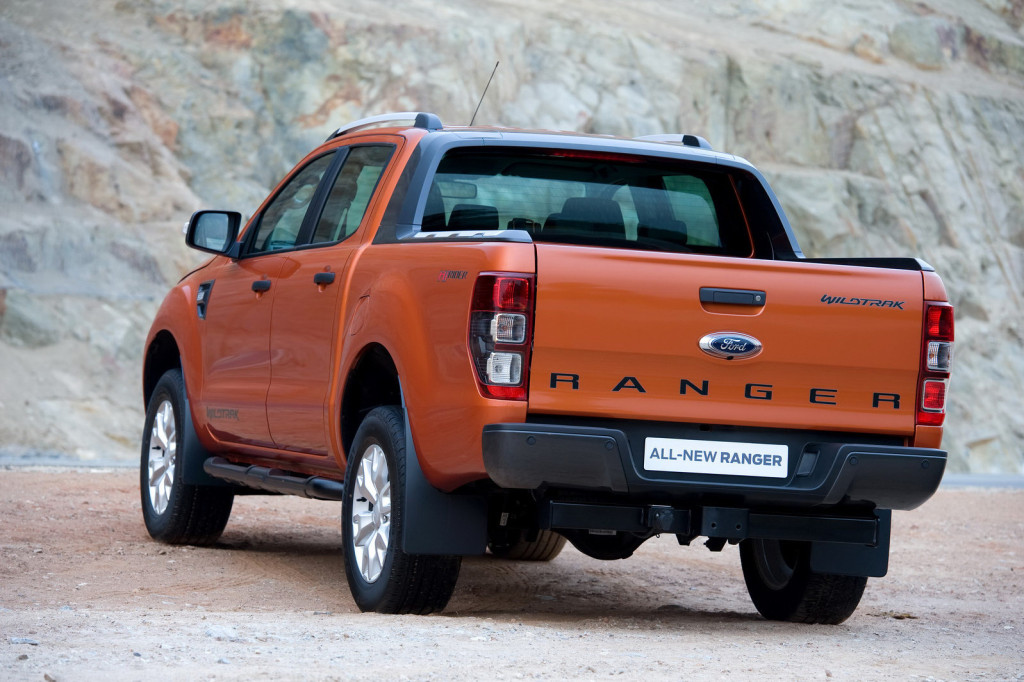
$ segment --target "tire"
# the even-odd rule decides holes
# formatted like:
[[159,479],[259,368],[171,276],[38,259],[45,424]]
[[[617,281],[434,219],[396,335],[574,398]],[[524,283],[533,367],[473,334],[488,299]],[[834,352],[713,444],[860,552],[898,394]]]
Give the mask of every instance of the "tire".
[[767,619],[814,624],[840,624],[851,616],[861,600],[867,581],[865,577],[813,573],[810,569],[810,543],[772,540],[745,540],[740,543],[741,564],[748,592],[757,610]]
[[185,434],[184,430],[188,422],[185,418],[186,401],[183,377],[179,368],[166,371],[157,383],[148,406],[143,434],[140,464],[140,482],[141,504],[146,528],[153,539],[172,544],[211,545],[219,538],[230,516],[234,494],[230,488],[184,484],[182,480]]
[[492,537],[488,544],[488,548],[495,557],[508,560],[531,561],[551,561],[559,555],[566,543],[566,538],[556,532],[548,530],[539,530],[536,539],[532,541],[524,540],[522,531],[509,531],[500,539]]
[[407,510],[403,509],[406,461],[405,423],[402,411],[394,406],[377,407],[367,414],[356,433],[346,471],[342,509],[342,528],[345,570],[351,592],[359,610],[396,614],[425,614],[442,610],[447,604],[454,590],[461,564],[461,556],[408,555],[401,549],[405,515]]

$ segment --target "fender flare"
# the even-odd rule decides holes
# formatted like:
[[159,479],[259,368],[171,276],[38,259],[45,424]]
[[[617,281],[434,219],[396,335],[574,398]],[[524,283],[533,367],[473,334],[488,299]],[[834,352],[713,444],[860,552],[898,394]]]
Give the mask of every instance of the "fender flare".
[[194,427],[190,402],[183,372],[182,379],[186,387],[184,399],[184,431],[183,450],[178,464],[181,472],[181,480],[187,485],[195,485],[217,487],[233,487],[232,483],[209,475],[203,468],[205,461],[214,456],[200,441]]

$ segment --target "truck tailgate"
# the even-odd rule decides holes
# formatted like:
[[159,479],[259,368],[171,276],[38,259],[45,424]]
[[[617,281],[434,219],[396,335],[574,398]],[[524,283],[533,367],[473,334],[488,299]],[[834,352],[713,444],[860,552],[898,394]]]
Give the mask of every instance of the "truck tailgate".
[[[538,243],[536,316],[529,393],[529,412],[612,418],[913,435],[922,323],[922,281],[920,272],[787,261],[774,261]],[[727,359],[710,355],[699,347],[700,338],[721,331],[754,336],[764,347],[755,357]],[[700,289],[764,291],[763,305],[739,305],[701,301]]]

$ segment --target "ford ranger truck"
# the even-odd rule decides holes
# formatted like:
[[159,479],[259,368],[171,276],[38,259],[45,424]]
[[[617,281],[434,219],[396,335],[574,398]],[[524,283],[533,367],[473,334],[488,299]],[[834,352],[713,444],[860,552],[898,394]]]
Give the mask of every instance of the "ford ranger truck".
[[887,573],[892,510],[913,510],[936,492],[947,460],[940,446],[953,345],[954,317],[941,281],[929,265],[913,258],[805,259],[775,195],[755,167],[688,134],[633,139],[488,127],[444,127],[436,115],[412,112],[367,118],[340,129],[289,172],[245,223],[236,211],[198,211],[185,228],[187,245],[213,255],[170,290],[146,340],[143,381],[146,410],[140,471],[143,518],[152,537],[168,543],[213,544],[226,526],[235,494],[270,493],[341,502],[345,574],[360,610],[423,614],[444,608],[455,587],[462,556],[487,553],[504,560],[551,560],[567,541],[591,558],[624,559],[651,537],[668,533],[687,546],[700,538],[712,552],[737,543],[746,585],[756,609],[768,619],[837,624],[853,614],[869,578]]

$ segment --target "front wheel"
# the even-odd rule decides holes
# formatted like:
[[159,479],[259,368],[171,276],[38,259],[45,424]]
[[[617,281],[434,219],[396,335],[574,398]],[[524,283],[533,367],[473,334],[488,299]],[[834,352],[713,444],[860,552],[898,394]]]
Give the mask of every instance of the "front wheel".
[[748,592],[757,609],[766,619],[817,624],[839,624],[850,617],[858,606],[866,585],[867,577],[812,573],[810,569],[810,543],[790,541],[748,539],[740,543],[741,564]]
[[442,610],[447,604],[454,590],[461,564],[460,556],[410,555],[401,550],[404,525],[403,495],[405,484],[406,447],[404,415],[397,406],[377,407],[366,415],[355,436],[345,478],[342,512],[342,526],[345,568],[349,586],[357,606],[363,611],[424,614]]
[[233,491],[227,487],[191,485],[182,481],[185,432],[189,425],[185,418],[186,402],[184,383],[180,369],[173,369],[166,372],[159,380],[149,402],[144,429],[140,466],[140,481],[141,503],[145,525],[154,539],[173,544],[211,545],[219,538],[228,521],[233,503]]

